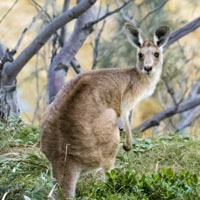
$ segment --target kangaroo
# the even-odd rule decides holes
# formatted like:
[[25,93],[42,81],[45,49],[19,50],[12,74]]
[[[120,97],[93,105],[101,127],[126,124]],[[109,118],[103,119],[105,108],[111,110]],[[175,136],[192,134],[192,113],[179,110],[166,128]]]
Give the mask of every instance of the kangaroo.
[[106,171],[114,167],[115,159],[119,149],[120,137],[117,120],[120,116],[124,127],[125,139],[124,150],[130,150],[132,145],[132,136],[128,118],[130,110],[132,110],[138,102],[147,97],[152,95],[159,80],[162,72],[163,57],[162,48],[167,43],[170,33],[168,26],[163,26],[157,29],[154,35],[154,40],[147,40],[136,27],[130,24],[125,25],[129,39],[133,45],[137,48],[137,60],[136,67],[124,69],[104,69],[86,72],[79,75],[63,86],[57,95],[53,103],[48,106],[44,114],[41,127],[42,131],[41,142],[41,149],[52,164],[53,176],[60,182],[66,199],[75,195],[76,184],[81,173],[87,172],[97,169],[102,169]]

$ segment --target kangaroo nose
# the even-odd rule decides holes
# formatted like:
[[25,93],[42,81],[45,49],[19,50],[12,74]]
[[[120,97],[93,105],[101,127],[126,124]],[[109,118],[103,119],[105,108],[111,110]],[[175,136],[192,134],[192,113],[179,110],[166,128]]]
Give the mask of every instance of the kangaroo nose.
[[144,69],[146,72],[150,72],[152,69],[152,67],[144,67]]

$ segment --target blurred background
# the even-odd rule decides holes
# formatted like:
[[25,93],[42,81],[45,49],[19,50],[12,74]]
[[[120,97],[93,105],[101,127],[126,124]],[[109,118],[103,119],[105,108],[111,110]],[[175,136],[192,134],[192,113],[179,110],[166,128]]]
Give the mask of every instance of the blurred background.
[[[88,37],[78,52],[76,57],[83,71],[99,68],[105,68],[118,67],[122,68],[135,66],[136,51],[129,43],[126,36],[124,28],[125,21],[129,20],[136,24],[143,32],[145,36],[152,37],[155,30],[161,25],[168,25],[173,31],[198,17],[200,12],[200,1],[196,0],[167,0],[163,1],[157,0],[134,0],[118,12],[117,12],[95,25],[94,30]],[[154,95],[139,104],[133,114],[132,121],[132,128],[136,127],[144,121],[167,108],[183,102],[189,98],[196,92],[195,88],[199,88],[200,66],[200,29],[197,29],[174,43],[165,51],[163,76]],[[61,14],[64,0],[0,0],[0,40],[5,47],[11,50],[14,49],[21,35],[25,32],[24,36],[15,56],[16,57],[49,23],[49,19],[52,19]],[[55,48],[58,52],[60,47],[55,47],[53,36],[42,48],[26,65],[19,74],[17,78],[18,92],[22,118],[26,123],[39,124],[42,114],[48,103],[47,90],[47,74]],[[198,137],[200,132],[200,108],[198,107],[182,114],[176,115],[161,122],[159,127],[153,128],[144,132],[144,135],[150,135],[161,134],[167,131],[170,132],[176,130]],[[108,1],[98,0],[94,7],[94,17],[103,16],[108,10],[112,11],[125,2],[112,0]],[[66,41],[70,36],[74,28],[74,21],[67,24],[67,28]],[[70,67],[66,75],[66,82],[78,74]],[[75,6],[76,1],[71,1],[69,7]],[[38,14],[42,7],[43,11],[38,17]]]

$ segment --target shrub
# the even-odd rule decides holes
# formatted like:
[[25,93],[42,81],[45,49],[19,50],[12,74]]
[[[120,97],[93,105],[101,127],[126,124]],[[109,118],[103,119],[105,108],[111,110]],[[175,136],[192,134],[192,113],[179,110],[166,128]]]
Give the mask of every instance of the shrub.
[[[179,173],[174,173],[171,168],[167,169],[162,168],[158,173],[155,173],[149,176],[144,175],[146,174],[141,175],[134,171],[130,170],[124,170],[122,171],[119,169],[112,170],[108,173],[106,173],[107,179],[103,183],[94,185],[90,192],[91,192],[90,199],[104,200],[105,199],[123,199],[123,200],[127,199],[133,200],[131,199],[148,200],[165,200],[176,199],[180,200],[183,199],[192,200],[199,199],[199,193],[198,195],[199,186],[199,182],[198,178],[196,174],[191,175],[183,170]],[[87,192],[85,195],[88,196]]]

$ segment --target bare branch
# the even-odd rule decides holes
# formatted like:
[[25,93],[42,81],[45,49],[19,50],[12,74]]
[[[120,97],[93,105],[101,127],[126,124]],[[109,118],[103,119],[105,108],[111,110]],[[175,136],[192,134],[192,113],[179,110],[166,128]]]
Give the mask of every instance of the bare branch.
[[99,31],[95,40],[95,45],[93,49],[93,61],[92,70],[96,68],[98,55],[98,48],[101,36],[105,26],[106,22],[106,20],[104,20],[101,28]]
[[[61,29],[60,37],[57,32],[54,35],[52,42],[52,47],[53,45],[52,52],[52,56],[51,63],[49,67],[48,74],[48,91],[49,103],[51,103],[54,99],[55,96],[60,89],[63,85],[65,81],[66,71],[63,70],[55,71],[56,65],[57,67],[57,62],[55,62],[59,59],[54,57],[57,55],[57,50],[56,46],[57,42],[58,41],[61,48],[64,46],[66,34],[66,25],[64,25]],[[69,0],[65,0],[64,3],[62,13],[63,11],[63,13],[67,11],[69,6]],[[56,56],[59,57],[59,56],[60,55]]]
[[[63,85],[64,84],[67,70],[63,71],[65,70],[54,71],[57,66],[60,58],[59,53],[57,56],[57,50],[56,45],[58,41],[60,47],[63,48],[65,44],[66,32],[66,25],[61,28],[60,36],[57,32],[54,34],[53,43],[53,50],[54,50],[52,54],[52,61],[49,68],[48,73],[48,91],[49,103],[51,103],[54,99],[55,96],[60,89]],[[64,3],[62,11],[63,13],[67,11],[68,9],[70,0],[65,0]],[[74,65],[78,63],[77,61]],[[77,66],[76,66],[77,68],[79,67]]]
[[138,26],[142,26],[140,25],[152,14],[158,11],[165,6],[165,4],[170,0],[164,0],[160,5],[148,13],[138,24]]
[[122,5],[122,6],[112,11],[108,12],[104,15],[98,19],[91,22],[87,24],[86,24],[84,28],[87,29],[98,23],[103,20],[112,15],[118,12],[131,2],[134,0],[127,0],[129,1],[125,1]]
[[178,105],[177,101],[175,97],[173,88],[170,87],[167,79],[163,74],[162,79],[163,77],[163,81],[167,89],[167,91],[169,94],[175,106],[178,107]]
[[[96,35],[94,46],[91,42],[91,45],[93,49],[93,59],[92,70],[96,68],[97,62],[98,52],[98,48],[101,36],[104,29],[106,22],[106,18],[105,20],[104,18],[103,23],[99,31],[98,32],[97,37]],[[106,11],[108,13],[110,5],[111,4],[107,4]],[[100,8],[99,10],[99,14],[98,12],[97,18],[98,20],[100,13]],[[97,24],[96,25],[97,27]]]
[[[137,26],[137,24],[135,20],[134,21],[132,14],[131,16],[127,16],[124,12],[122,8],[119,12],[120,12],[120,14],[125,21],[130,23],[134,25],[136,28]],[[119,4],[119,0],[117,0],[115,1],[118,8],[120,7]]]
[[42,6],[34,0],[31,0],[31,2],[35,9],[39,12],[39,10],[43,9],[42,8]]
[[39,78],[38,63],[38,52],[36,55],[35,68],[35,72],[36,86],[36,91],[37,99],[36,106],[33,117],[32,124],[34,123],[37,112],[39,110],[40,106],[39,102],[40,100],[40,89],[39,85],[40,87],[39,82]]
[[80,65],[75,57],[74,58],[71,63],[71,65],[74,70],[77,74],[83,73],[83,70],[82,70]]
[[100,0],[100,3],[99,8],[97,14],[97,19],[98,19],[101,13],[102,7],[102,0]]
[[165,47],[166,48],[167,48],[172,44],[181,38],[197,29],[198,28],[200,27],[200,17],[197,18],[186,24],[180,28],[175,31],[172,32],[168,41]]
[[186,114],[188,114],[187,118],[182,120],[178,125],[176,131],[177,132],[184,131],[184,129],[185,129],[190,126],[191,126],[192,122],[193,124],[195,120],[200,117],[199,110],[200,107],[198,106],[197,106],[188,113]]
[[188,127],[195,123],[196,120],[200,118],[199,109],[199,107],[197,108],[190,113],[191,118],[186,122],[188,123],[185,123],[183,127],[180,128],[182,129],[177,129],[176,132],[179,132],[184,130]]
[[[199,117],[200,111],[200,106],[198,106],[194,108],[185,112],[181,115],[181,119],[178,123],[176,127],[177,129],[177,131],[181,131],[190,125],[192,122],[193,121],[198,117]],[[200,96],[200,81],[196,81],[198,82],[195,82],[191,88],[191,90],[188,96],[187,100],[193,99],[199,96]]]
[[3,21],[12,10],[18,2],[20,0],[16,0],[13,4],[4,15],[0,20],[0,23]]
[[50,5],[48,4],[52,2],[47,0],[46,1],[46,2],[43,7],[34,0],[31,0],[35,7],[38,12],[43,11],[45,15],[46,15],[49,20],[48,22],[52,21],[52,19],[48,12],[45,10],[47,10],[47,6]]
[[[40,18],[43,13],[45,13],[45,14],[49,20],[50,23],[52,20],[50,16],[46,11],[46,7],[48,6],[49,1],[47,1],[47,3],[42,7],[40,7],[40,9],[38,13],[34,18],[33,16],[32,22],[26,27],[24,29],[14,49],[13,50],[14,52],[18,52],[17,51],[21,43],[24,38],[24,37],[27,32],[28,31],[29,31],[36,21]],[[31,1],[35,2],[38,5],[34,0]]]
[[56,18],[38,35],[31,43],[28,47],[24,49],[18,57],[11,63],[6,63],[3,69],[3,78],[4,84],[8,84],[13,81],[24,66],[38,51],[46,42],[51,36],[56,31],[70,21],[76,18],[84,12],[93,5],[96,1],[97,0],[83,0],[71,9],[60,16]]
[[[66,25],[61,28],[60,35],[56,32],[54,33],[52,41],[52,53],[51,62],[52,62],[54,58],[57,54],[57,51],[59,47],[63,47],[65,42],[66,32],[66,28],[67,26]],[[67,11],[69,6],[69,0],[65,0],[64,3],[62,13],[63,11],[63,13]],[[55,2],[52,2],[52,6],[53,8],[51,9],[55,10]],[[55,17],[56,14],[54,12],[53,16]],[[54,73],[55,75],[56,77],[56,72]],[[63,75],[65,76],[65,72]]]
[[176,106],[174,107],[167,108],[167,109],[157,114],[152,118],[149,120],[147,120],[137,127],[132,130],[133,134],[135,132],[142,132],[150,128],[155,126],[159,126],[160,122],[165,119],[170,117],[176,114],[181,113],[196,107],[200,105],[200,97],[197,97],[197,98],[187,101],[178,105],[178,109]]
[[63,69],[66,71],[67,71],[69,66],[70,66],[71,62],[78,51],[86,39],[89,34],[93,31],[92,29],[88,29],[82,28],[86,26],[84,25],[90,23],[93,19],[93,15],[92,8],[90,8],[77,19],[74,30],[68,41],[65,42],[64,46],[56,57],[58,57],[56,63],[55,67],[56,66],[55,70],[58,70]]
[[[61,30],[60,38],[59,39],[61,47],[63,47],[65,42],[66,34],[66,25],[62,27]],[[65,12],[68,10],[70,0],[65,0],[64,3],[62,12],[64,13]]]

